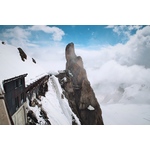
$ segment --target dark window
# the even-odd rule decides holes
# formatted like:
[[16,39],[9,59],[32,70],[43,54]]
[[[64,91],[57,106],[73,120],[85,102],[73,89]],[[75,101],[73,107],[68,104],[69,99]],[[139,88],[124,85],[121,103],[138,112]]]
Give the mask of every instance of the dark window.
[[24,100],[24,93],[22,93],[21,96],[21,104],[23,104]]
[[15,88],[17,88],[23,85],[23,79],[17,79],[15,82]]
[[15,87],[16,89],[19,85],[18,80],[16,80],[15,83]]
[[17,111],[19,107],[19,97],[16,97],[15,100],[15,105]]
[[21,79],[18,80],[18,84],[20,87],[23,83],[23,80]]

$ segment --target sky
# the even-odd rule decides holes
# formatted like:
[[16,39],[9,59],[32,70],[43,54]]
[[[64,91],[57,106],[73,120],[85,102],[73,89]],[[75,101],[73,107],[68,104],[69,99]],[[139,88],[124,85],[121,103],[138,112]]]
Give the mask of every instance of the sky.
[[124,43],[128,41],[129,36],[135,34],[135,32],[139,29],[144,27],[142,26],[135,25],[125,26],[115,26],[95,25],[44,25],[40,26],[36,25],[35,26],[19,25],[21,26],[7,25],[8,26],[2,25],[4,26],[0,26],[0,31],[1,35],[0,36],[1,40],[6,40],[10,43],[15,45],[21,45],[26,44],[31,47],[38,46],[38,47],[47,46],[60,43],[66,44],[70,42],[74,42],[75,43],[77,47],[85,47],[94,48],[92,47],[100,48],[101,46],[110,45],[114,45],[118,43]]

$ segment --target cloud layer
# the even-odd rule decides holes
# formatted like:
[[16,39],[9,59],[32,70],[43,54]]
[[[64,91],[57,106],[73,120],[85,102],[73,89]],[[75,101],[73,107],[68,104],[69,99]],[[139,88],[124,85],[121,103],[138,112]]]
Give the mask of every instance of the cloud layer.
[[[103,47],[99,50],[88,50],[87,48],[81,49],[75,46],[76,54],[83,58],[84,66],[87,71],[88,77],[97,94],[102,93],[100,94],[106,95],[113,91],[121,85],[124,85],[124,87],[130,86],[134,84],[145,85],[149,86],[150,84],[150,55],[150,25],[138,30],[135,35],[130,35],[128,42],[124,44],[120,43],[114,46],[108,45],[110,46]],[[65,62],[66,64],[65,55],[65,44],[58,44],[37,50],[34,54],[39,60],[41,64],[48,70],[53,70],[57,71],[58,70],[65,69]]]
[[[80,49],[78,52],[83,58],[84,64],[87,70],[88,75],[97,95],[99,95],[99,99],[104,99],[104,97],[115,91],[119,86],[123,86],[124,89],[133,85],[143,85],[147,87],[150,87],[150,53],[150,26],[147,26],[142,29],[137,30],[136,34],[132,35],[129,36],[129,39],[127,43],[123,44],[118,44],[114,46],[110,46],[103,48],[99,51],[88,51],[82,52]],[[143,101],[147,102],[148,100],[149,95],[147,95],[143,91],[143,95],[141,100],[138,99],[139,96],[137,96],[138,101]],[[138,89],[135,88],[136,92],[134,91],[135,93],[139,93]],[[150,91],[146,93],[148,94],[150,92]]]

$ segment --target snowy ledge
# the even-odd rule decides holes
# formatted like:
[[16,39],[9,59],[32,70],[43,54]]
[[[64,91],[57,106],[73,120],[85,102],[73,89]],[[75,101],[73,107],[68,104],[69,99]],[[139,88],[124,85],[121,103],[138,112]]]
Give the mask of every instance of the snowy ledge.
[[94,110],[96,109],[92,106],[90,105],[86,108],[89,110]]

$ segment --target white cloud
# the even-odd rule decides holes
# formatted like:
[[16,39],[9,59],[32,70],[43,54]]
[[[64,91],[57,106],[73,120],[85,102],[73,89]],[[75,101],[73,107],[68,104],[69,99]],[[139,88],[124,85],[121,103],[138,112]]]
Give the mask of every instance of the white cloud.
[[129,25],[128,28],[130,30],[137,30],[141,28],[143,26],[139,25]]
[[[17,47],[20,47],[27,51],[28,54],[35,54],[36,51],[38,54],[38,50],[40,51],[39,47],[42,47],[39,45],[51,45],[52,48],[55,44],[55,42],[58,43],[56,42],[60,43],[60,40],[61,42],[63,36],[65,35],[64,31],[56,27],[51,27],[44,25],[38,26],[40,25],[36,25],[34,26],[24,27],[18,26],[4,30],[2,34],[1,33],[2,38],[8,39],[7,40],[6,42],[13,45]],[[44,41],[31,41],[30,38],[34,39],[32,32],[36,32],[38,31],[42,31],[46,34],[50,34],[52,36],[52,40],[50,42],[48,39]],[[38,34],[35,34],[35,38],[37,39],[39,38]],[[55,47],[56,49],[56,46]]]
[[13,38],[17,39],[22,38],[23,39],[27,39],[29,35],[30,36],[31,35],[30,32],[17,26],[16,27],[4,30],[6,31],[2,33],[4,37],[9,38]]
[[115,25],[108,25],[104,28],[114,28]]
[[[130,35],[128,42],[124,44],[119,44],[112,46],[103,47],[98,51],[91,51],[87,50],[79,49],[76,50],[77,55],[80,55],[83,59],[84,65],[86,69],[88,76],[89,80],[90,80],[98,99],[102,100],[104,97],[115,91],[118,87],[122,85],[125,87],[132,87],[132,85],[139,85],[139,87],[142,85],[147,85],[144,87],[148,87],[150,88],[150,54],[150,26],[146,26],[146,27],[138,29],[134,35]],[[145,98],[150,95],[145,95],[149,92],[143,92],[143,98],[137,100],[140,101],[147,102],[148,98]],[[135,93],[139,93],[138,89],[133,89]],[[137,28],[139,27],[135,27],[133,28]]]
[[148,68],[150,68],[150,60],[149,62],[150,58],[150,26],[147,26],[142,29],[137,31],[135,35],[131,36],[129,41],[128,41],[126,45],[130,48],[128,51],[130,50],[130,58],[132,57],[133,62],[132,62],[133,64],[142,65]]
[[[82,57],[83,59],[84,65],[87,71],[88,77],[90,80],[93,86],[102,84],[106,86],[108,89],[106,90],[109,92],[108,88],[113,89],[123,83],[127,85],[136,83],[139,84],[150,84],[150,78],[149,80],[150,73],[150,69],[146,69],[146,68],[150,68],[150,64],[149,60],[150,54],[150,27],[148,26],[144,28],[137,31],[135,35],[131,36],[130,35],[130,40],[125,44],[118,44],[114,46],[112,46],[102,47],[99,51],[95,50],[81,49],[77,49],[75,44],[75,50],[77,55]],[[55,70],[60,69],[65,69],[65,62],[66,64],[65,55],[65,45],[59,45],[59,48],[56,44],[55,47],[50,47],[44,52],[43,59],[47,60],[48,68],[52,70],[55,69]],[[57,49],[57,51],[53,51],[53,49]],[[56,65],[55,68],[52,66]],[[39,55],[40,57],[40,52]],[[46,65],[46,60],[45,63]]]
[[[150,68],[150,60],[149,62],[150,54],[150,26],[148,26],[144,28],[137,31],[135,35],[131,36],[130,37],[129,41],[125,44],[121,44],[121,43],[114,46],[109,45],[109,46],[102,47],[99,51],[97,50],[92,50],[92,51],[85,48],[86,49],[77,49],[75,44],[75,50],[77,55],[80,55],[83,59],[85,68],[86,67],[89,71],[87,72],[91,75],[93,71],[93,76],[92,74],[91,79],[94,75],[94,71],[100,70],[101,67],[108,68],[109,65],[113,64],[111,67],[116,66],[118,65],[118,69],[120,67],[127,68],[129,68],[133,66],[137,66],[140,68],[142,67],[143,69]],[[43,60],[48,60],[49,58],[49,63],[51,60],[53,64],[55,60],[59,61],[56,63],[60,63],[60,68],[64,62],[65,64],[65,46],[64,44],[62,45],[54,45],[50,47],[46,48],[43,48],[42,53],[46,54],[44,55],[43,56]],[[40,50],[38,55],[40,59]],[[63,62],[62,61],[58,60],[63,60]],[[64,69],[64,68],[65,67],[61,68]],[[97,82],[97,81],[98,80],[94,81]],[[105,64],[110,64],[108,65]]]
[[19,46],[23,48],[27,48],[27,46],[29,43],[28,37],[29,38],[31,34],[31,33],[25,29],[22,28],[18,26],[16,26],[16,27],[8,29],[5,30],[2,34],[3,37],[7,39],[7,42],[15,46],[19,47]]
[[139,25],[108,25],[110,26],[106,26],[106,28],[112,28],[113,32],[117,33],[120,37],[121,34],[122,38],[125,38],[122,40],[126,40],[125,41],[129,39],[131,35],[131,32],[134,30],[138,30],[143,27]]
[[[132,30],[137,30],[141,28],[143,26],[139,25],[109,25],[104,28],[111,28],[117,30],[125,30],[123,29]],[[115,31],[114,30],[114,32],[115,32]]]
[[53,40],[56,41],[61,41],[63,36],[65,35],[64,31],[60,29],[57,27],[51,27],[44,25],[34,25],[36,26],[29,27],[28,30],[35,31],[42,31],[46,33],[52,34]]

